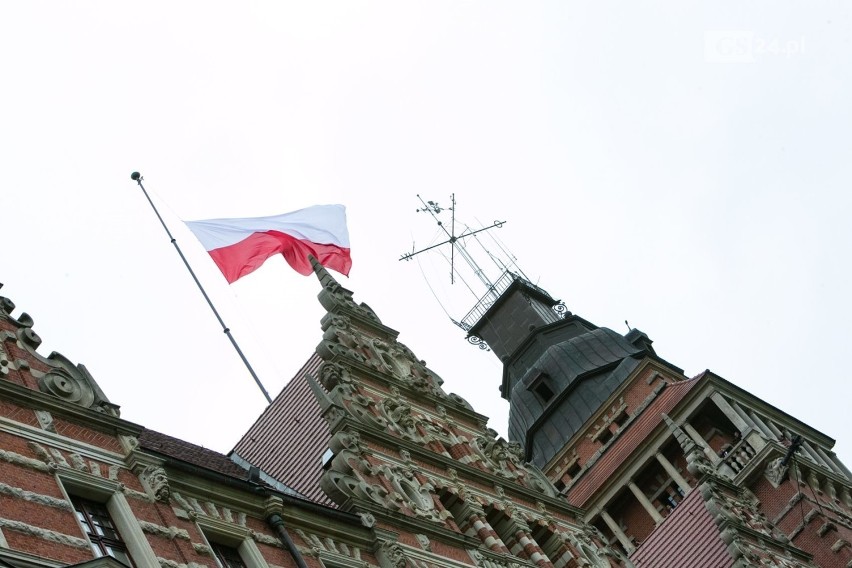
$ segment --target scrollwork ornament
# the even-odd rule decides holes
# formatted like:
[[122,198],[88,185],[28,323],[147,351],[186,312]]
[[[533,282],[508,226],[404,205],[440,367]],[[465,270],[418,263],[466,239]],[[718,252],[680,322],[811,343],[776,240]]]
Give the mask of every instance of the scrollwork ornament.
[[79,379],[69,376],[63,372],[56,370],[48,373],[38,379],[39,388],[43,392],[51,394],[68,402],[74,403],[87,408],[91,407],[95,400],[95,394],[91,386]]
[[490,351],[490,347],[488,345],[483,339],[478,336],[474,335],[468,335],[466,339],[471,344],[480,348],[481,350]]

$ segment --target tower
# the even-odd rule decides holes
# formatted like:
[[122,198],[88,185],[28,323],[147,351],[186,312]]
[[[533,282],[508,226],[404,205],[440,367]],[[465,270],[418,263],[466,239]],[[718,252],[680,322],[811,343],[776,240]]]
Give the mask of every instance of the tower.
[[510,403],[509,440],[522,446],[525,459],[540,467],[568,502],[584,510],[584,517],[638,567],[731,566],[763,565],[778,566],[797,565],[850,566],[852,529],[851,473],[830,450],[835,441],[707,370],[693,379],[657,354],[648,335],[634,328],[623,335],[571,313],[548,293],[517,274],[507,271],[462,321],[472,343],[486,343],[504,365],[500,393]]

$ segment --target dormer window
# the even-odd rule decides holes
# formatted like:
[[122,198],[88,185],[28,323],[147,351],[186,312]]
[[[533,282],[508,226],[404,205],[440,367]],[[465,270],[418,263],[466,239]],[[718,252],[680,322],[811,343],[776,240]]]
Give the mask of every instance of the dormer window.
[[550,385],[550,377],[546,373],[542,373],[529,385],[528,390],[532,391],[543,404],[547,404],[554,396],[554,392]]

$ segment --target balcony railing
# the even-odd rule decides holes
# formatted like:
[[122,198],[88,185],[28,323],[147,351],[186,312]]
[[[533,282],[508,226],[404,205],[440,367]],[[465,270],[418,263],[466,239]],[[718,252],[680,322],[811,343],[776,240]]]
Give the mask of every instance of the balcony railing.
[[488,289],[486,293],[468,313],[461,321],[460,327],[468,331],[483,317],[488,310],[500,297],[503,292],[516,280],[524,280],[523,278],[509,271],[505,271]]

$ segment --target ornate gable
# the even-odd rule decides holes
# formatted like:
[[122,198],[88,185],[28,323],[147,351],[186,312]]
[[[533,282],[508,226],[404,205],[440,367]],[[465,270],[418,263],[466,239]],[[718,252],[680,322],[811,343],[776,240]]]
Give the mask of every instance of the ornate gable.
[[0,296],[0,380],[8,380],[31,389],[45,393],[67,402],[112,416],[119,416],[118,406],[110,403],[94,379],[82,364],[74,365],[68,358],[54,351],[46,358],[36,351],[43,341],[34,330],[34,319],[24,311],[17,318],[11,315],[16,305],[8,298]]
[[[520,447],[497,436],[496,432],[486,427],[486,418],[474,411],[462,397],[444,392],[442,379],[397,338],[397,332],[385,326],[369,306],[354,303],[351,292],[342,287],[316,262],[313,267],[323,286],[319,301],[329,311],[322,320],[323,338],[316,351],[323,360],[311,385],[332,435],[329,447],[331,454],[320,482],[325,493],[343,509],[356,512],[382,530],[398,534],[416,534],[418,543],[438,541],[464,547],[470,556],[465,562],[485,566],[616,566],[627,561],[604,543],[596,529],[583,523],[537,467],[524,463]],[[411,549],[393,542],[390,537],[385,541],[396,565],[418,564]]]

